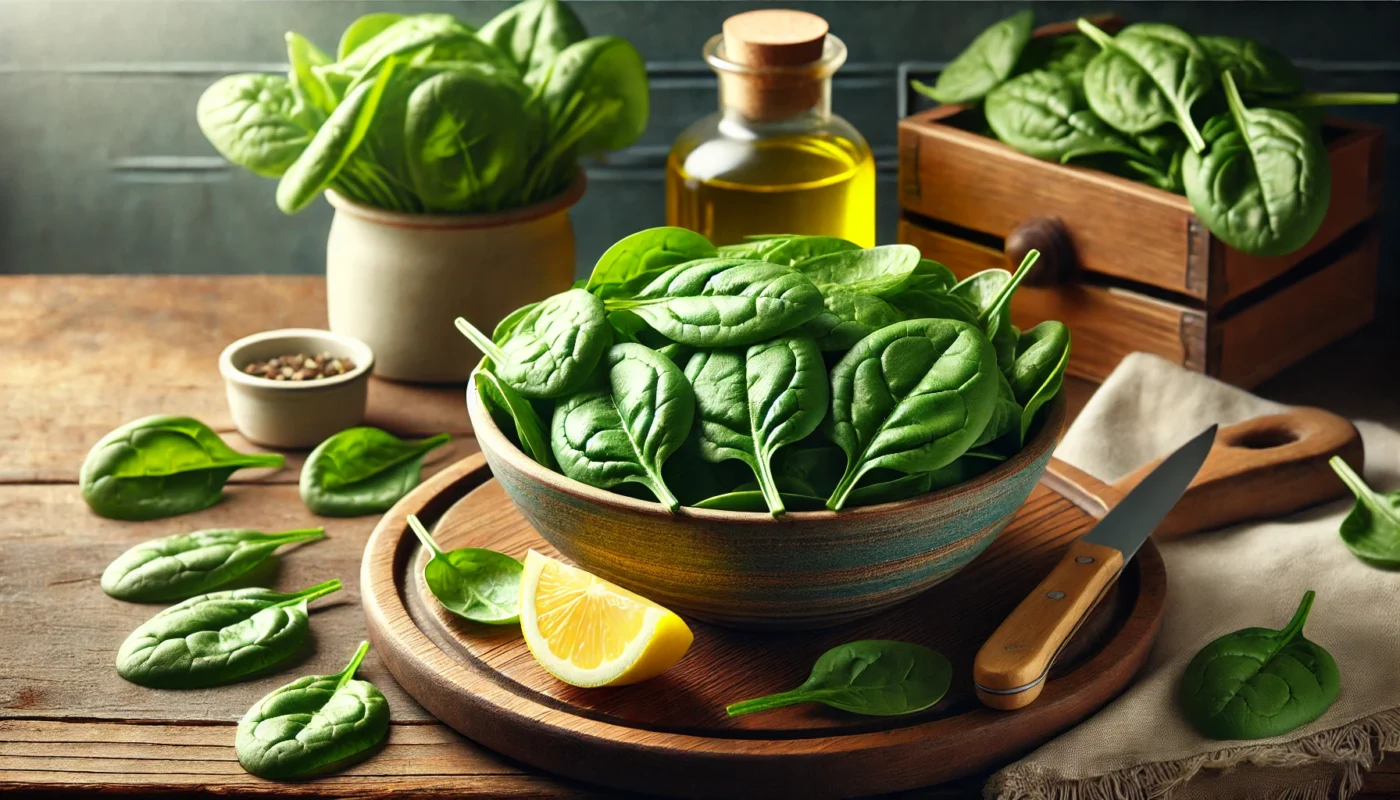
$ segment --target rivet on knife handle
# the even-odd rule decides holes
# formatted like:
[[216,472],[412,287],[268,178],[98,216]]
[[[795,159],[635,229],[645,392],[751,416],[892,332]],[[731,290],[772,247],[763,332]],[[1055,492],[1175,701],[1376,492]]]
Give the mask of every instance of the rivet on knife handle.
[[1080,540],[1073,543],[1060,563],[1011,613],[979,650],[974,662],[974,678],[977,694],[984,704],[994,709],[1013,710],[1027,706],[1039,696],[1051,665],[1062,648],[1117,576],[1124,564],[1122,551]]

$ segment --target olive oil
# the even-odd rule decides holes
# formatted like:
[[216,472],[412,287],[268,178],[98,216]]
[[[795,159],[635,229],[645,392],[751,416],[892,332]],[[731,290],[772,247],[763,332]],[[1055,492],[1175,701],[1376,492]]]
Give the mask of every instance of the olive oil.
[[718,245],[740,242],[745,236],[770,233],[821,234],[842,237],[867,248],[875,245],[874,191],[875,175],[873,158],[864,141],[831,133],[794,135],[748,141],[718,138],[701,141],[678,140],[669,158],[667,169],[668,224],[696,230]]
[[875,245],[875,167],[869,145],[855,128],[831,111],[831,78],[847,58],[844,43],[829,33],[826,21],[811,13],[781,9],[760,9],[728,17],[721,32],[706,43],[703,56],[719,77],[719,110],[693,123],[675,140],[667,162],[667,224],[692,229],[719,245],[738,243],[753,235],[796,233],[842,237],[867,248]]

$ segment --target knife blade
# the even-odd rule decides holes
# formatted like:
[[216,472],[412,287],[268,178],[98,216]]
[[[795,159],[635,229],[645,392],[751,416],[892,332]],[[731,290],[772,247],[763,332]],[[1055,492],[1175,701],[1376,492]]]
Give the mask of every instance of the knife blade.
[[1074,542],[1057,566],[1009,615],[980,649],[974,661],[974,684],[979,698],[989,707],[1006,710],[1022,708],[1038,698],[1054,660],[1129,561],[1182,496],[1207,458],[1217,431],[1213,425],[1177,449],[1122,498],[1087,534]]

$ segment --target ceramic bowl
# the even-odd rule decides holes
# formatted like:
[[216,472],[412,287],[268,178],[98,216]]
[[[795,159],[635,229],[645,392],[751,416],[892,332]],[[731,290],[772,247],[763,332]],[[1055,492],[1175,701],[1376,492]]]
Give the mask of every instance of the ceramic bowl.
[[[354,338],[316,329],[280,329],[251,335],[233,342],[220,354],[219,367],[226,384],[228,404],[235,426],[250,441],[267,447],[293,449],[314,447],[334,433],[360,424],[365,417],[368,382],[375,358],[369,346]],[[309,381],[276,381],[247,374],[242,370],[251,362],[297,353],[318,354],[323,352],[351,360],[356,367],[343,375]]]
[[523,515],[547,542],[585,570],[635,591],[682,614],[731,627],[768,629],[828,627],[880,611],[947,579],[981,553],[1005,527],[1042,476],[1065,421],[1064,393],[1051,405],[1039,430],[1019,453],[988,472],[962,484],[905,501],[830,512],[790,512],[776,519],[766,514],[683,508],[673,515],[660,505],[594,488],[543,467],[517,448],[499,429],[471,387],[466,397],[474,432],[493,473]]

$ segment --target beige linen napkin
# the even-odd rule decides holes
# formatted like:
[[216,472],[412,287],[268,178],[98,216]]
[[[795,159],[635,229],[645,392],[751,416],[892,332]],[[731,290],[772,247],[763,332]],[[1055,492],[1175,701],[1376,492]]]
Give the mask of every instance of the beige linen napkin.
[[[1141,675],[1125,693],[1090,719],[996,774],[985,788],[988,799],[1121,800],[1169,798],[1346,798],[1360,787],[1362,775],[1386,751],[1400,750],[1400,573],[1371,568],[1355,558],[1339,539],[1337,528],[1353,502],[1346,499],[1281,519],[1241,525],[1160,544],[1168,575],[1167,602],[1162,633]],[[1284,736],[1264,740],[1221,742],[1202,737],[1184,720],[1177,702],[1178,684],[1185,666],[1201,647],[1221,635],[1246,627],[1284,628],[1307,588],[1318,593],[1304,633],[1335,656],[1341,676],[1341,692],[1332,707],[1315,722]],[[1227,424],[1278,411],[1281,406],[1152,356],[1138,353],[1124,360],[1093,397],[1063,439],[1056,456],[1110,483],[1178,446],[1212,422]],[[1374,423],[1358,422],[1366,452],[1365,477],[1373,488],[1389,491],[1400,485],[1400,433]]]

